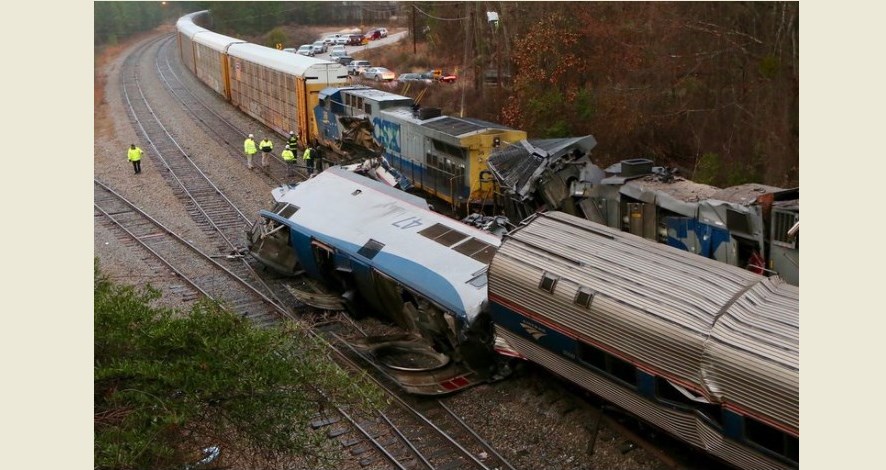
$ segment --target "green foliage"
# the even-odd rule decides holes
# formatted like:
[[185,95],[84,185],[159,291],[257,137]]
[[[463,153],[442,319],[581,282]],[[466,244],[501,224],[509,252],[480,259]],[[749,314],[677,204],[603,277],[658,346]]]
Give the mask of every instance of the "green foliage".
[[336,467],[324,435],[309,433],[307,421],[332,405],[372,408],[379,400],[372,390],[351,377],[326,358],[327,351],[298,324],[287,323],[277,328],[258,328],[247,320],[225,311],[213,302],[202,301],[185,314],[150,306],[161,293],[149,287],[138,289],[114,284],[102,276],[96,262],[94,281],[94,468],[181,468],[184,463],[200,459],[196,451],[209,445],[220,445],[224,456],[248,458],[257,454],[276,458],[299,457],[314,467]]
[[151,30],[156,27],[164,20],[164,16],[170,14],[165,12],[160,2],[94,2],[94,45],[115,44],[118,40],[139,32]]
[[691,179],[696,182],[704,184],[716,185],[717,180],[721,174],[721,165],[722,167],[720,156],[715,153],[709,152],[703,154],[696,164],[696,167],[693,175]]
[[270,31],[268,35],[267,40],[266,46],[273,48],[279,43],[284,45],[284,47],[295,47],[293,46],[285,46],[290,43],[286,34],[283,29],[278,27]]

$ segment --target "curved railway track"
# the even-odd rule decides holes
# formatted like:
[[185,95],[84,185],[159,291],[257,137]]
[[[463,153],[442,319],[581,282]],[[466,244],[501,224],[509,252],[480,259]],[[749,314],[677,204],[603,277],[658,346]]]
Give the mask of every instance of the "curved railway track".
[[[184,203],[189,214],[201,230],[213,237],[219,254],[240,254],[244,249],[237,241],[242,240],[243,234],[252,224],[249,218],[224,194],[189,156],[173,135],[163,124],[151,105],[141,86],[137,66],[143,54],[159,41],[161,37],[143,46],[127,57],[122,68],[122,82],[124,98],[132,123],[153,150],[152,156],[157,158],[165,170],[162,175],[174,192]],[[254,268],[245,257],[237,256],[243,279],[249,279],[253,286],[272,298],[282,307],[282,302],[272,288],[256,273]]]
[[100,181],[94,179],[94,216],[98,217],[114,228],[123,242],[130,246],[139,245],[152,254],[145,259],[156,271],[169,270],[191,289],[193,298],[201,295],[220,302],[231,311],[251,319],[260,325],[268,325],[278,322],[280,317],[288,314],[276,302],[244,280],[243,269],[229,269],[181,237]]

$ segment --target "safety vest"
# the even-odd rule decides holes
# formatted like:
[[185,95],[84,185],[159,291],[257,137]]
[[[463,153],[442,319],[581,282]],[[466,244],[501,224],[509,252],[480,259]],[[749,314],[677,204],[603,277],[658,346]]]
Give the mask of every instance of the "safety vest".
[[260,143],[260,148],[264,151],[269,151],[273,149],[273,143],[269,140],[262,140]]
[[295,160],[295,156],[294,154],[291,150],[287,149],[280,153],[283,160],[289,162],[289,161],[293,161]]
[[138,147],[134,148],[132,148],[128,149],[128,160],[131,161],[139,161],[141,158],[143,151]]
[[310,147],[304,150],[303,159],[306,160],[311,160],[311,149]]
[[295,149],[297,148],[298,140],[298,136],[294,135],[293,135],[289,137],[288,142],[289,145],[291,149]]
[[254,140],[247,138],[244,142],[244,150],[246,154],[255,154],[257,151],[256,146]]

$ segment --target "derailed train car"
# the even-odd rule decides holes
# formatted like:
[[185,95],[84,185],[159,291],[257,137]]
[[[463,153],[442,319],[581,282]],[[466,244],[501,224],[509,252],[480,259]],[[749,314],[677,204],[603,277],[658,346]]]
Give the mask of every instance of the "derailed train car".
[[381,313],[408,333],[404,336],[370,338],[363,346],[382,363],[395,352],[412,355],[415,362],[429,364],[418,371],[395,366],[392,373],[404,388],[419,395],[447,393],[487,380],[494,371],[493,339],[485,307],[487,266],[499,243],[499,238],[431,211],[425,200],[338,167],[332,167],[305,182],[273,190],[275,208],[260,212],[260,219],[247,236],[251,255],[283,274],[303,273],[342,293],[350,310],[358,315],[369,310]]
[[410,362],[431,364],[407,371],[390,363],[391,374],[410,392],[429,395],[447,393],[508,374],[504,356],[528,359],[577,384],[675,436],[734,465],[747,468],[790,468],[798,466],[799,428],[799,289],[775,277],[766,277],[559,212],[536,214],[501,239],[430,211],[424,200],[334,166],[302,184],[274,189],[275,208],[262,212],[248,237],[251,254],[286,275],[304,273],[339,291],[357,315],[369,308],[388,317],[409,334],[369,339],[359,346],[383,363],[386,353],[395,350],[414,355]]
[[496,334],[521,355],[697,447],[741,468],[792,468],[798,466],[799,438],[799,289],[775,277],[765,277],[559,212],[540,213],[505,236],[489,268],[489,303]]
[[777,274],[791,284],[799,285],[799,188],[785,189],[756,184],[719,188],[686,180],[667,168],[657,167],[649,159],[628,159],[602,170],[591,162],[587,150],[565,151],[561,141],[578,140],[578,138],[527,141],[495,152],[489,159],[489,167],[500,188],[498,203],[512,220],[521,220],[537,211],[558,210],[729,264],[765,274]]

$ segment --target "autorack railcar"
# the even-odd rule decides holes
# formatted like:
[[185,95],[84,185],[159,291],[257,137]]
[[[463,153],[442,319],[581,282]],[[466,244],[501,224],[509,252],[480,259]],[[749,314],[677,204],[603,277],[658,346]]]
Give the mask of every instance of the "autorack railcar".
[[[446,360],[435,365],[432,380],[413,382],[408,373],[397,376],[406,389],[421,394],[447,393],[488,379],[494,357],[491,330],[484,307],[486,300],[486,268],[499,243],[498,237],[431,211],[423,199],[338,167],[332,167],[306,181],[272,190],[276,207],[260,212],[260,219],[247,236],[251,255],[284,274],[304,273],[343,293],[354,314],[374,309],[422,341],[413,341],[409,350],[426,358],[444,355]],[[404,348],[406,344],[401,336],[390,341],[383,339],[373,345],[376,351],[386,347]]]
[[697,447],[741,468],[793,468],[798,466],[799,437],[799,289],[776,277],[766,277],[560,212],[539,213],[505,236],[489,267],[489,303],[496,334],[517,353]]
[[419,108],[411,98],[364,86],[329,87],[321,92],[320,102],[315,111],[320,141],[331,147],[339,146],[343,127],[341,119],[362,119],[371,125],[374,138],[383,149],[386,159],[418,188],[457,207],[468,203],[483,204],[492,202],[493,181],[482,176],[487,171],[486,159],[496,149],[525,139],[527,133],[506,126],[477,119],[442,115],[439,108]]
[[184,63],[201,80],[240,109],[281,134],[296,131],[303,139],[317,135],[312,111],[317,103],[320,90],[329,86],[348,83],[346,67],[336,63],[297,54],[292,54],[215,33],[197,25],[194,21],[207,21],[209,11],[202,11],[183,16],[178,21],[179,45]]

